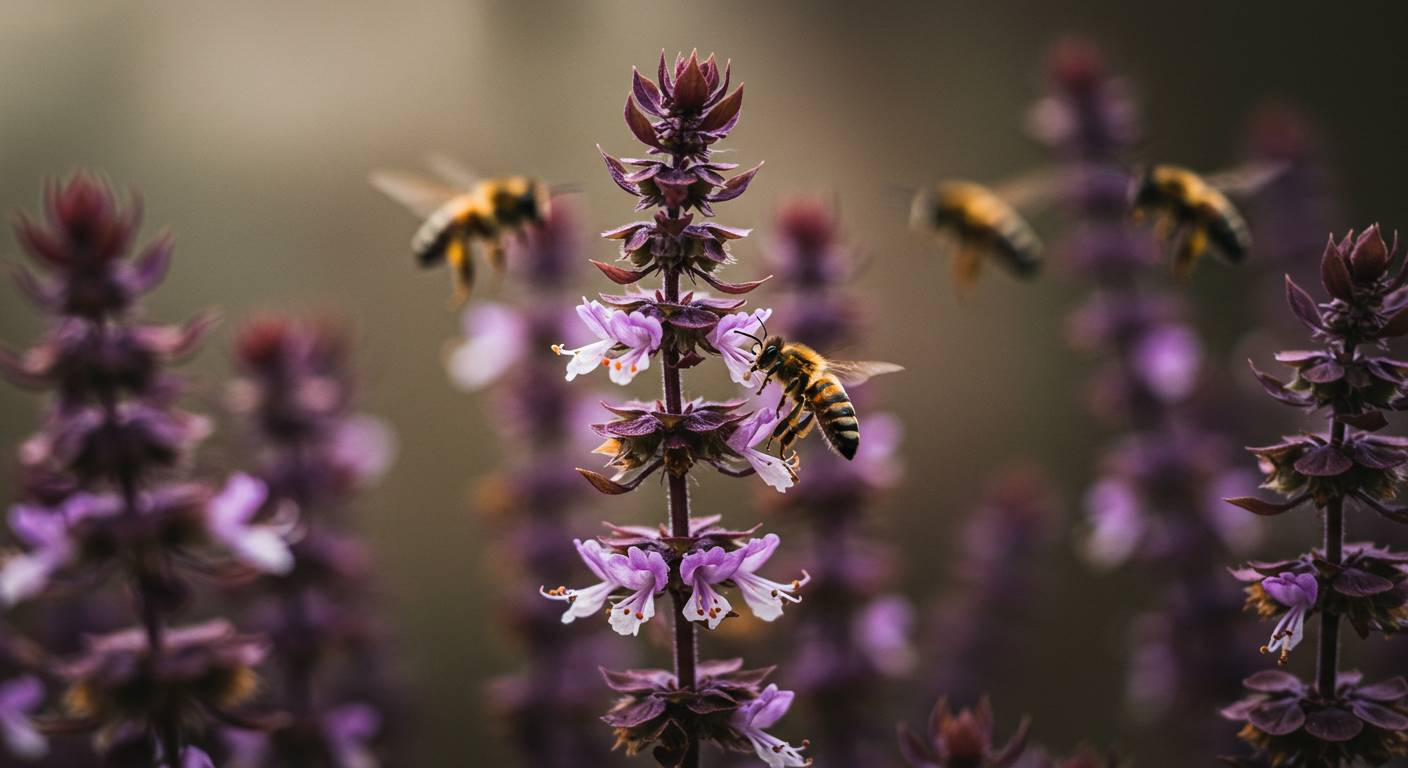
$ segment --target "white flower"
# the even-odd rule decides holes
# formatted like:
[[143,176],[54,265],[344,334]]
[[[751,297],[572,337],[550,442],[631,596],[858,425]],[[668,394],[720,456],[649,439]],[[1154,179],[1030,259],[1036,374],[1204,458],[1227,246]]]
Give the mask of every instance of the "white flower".
[[294,558],[284,537],[292,530],[292,523],[260,525],[251,525],[250,521],[262,507],[267,497],[267,488],[262,482],[246,474],[237,473],[228,480],[226,486],[209,504],[207,515],[207,526],[211,536],[247,564],[264,572],[283,575],[291,571],[294,565]]
[[721,547],[715,546],[703,552],[693,552],[684,556],[680,564],[680,574],[682,581],[691,587],[692,591],[683,610],[684,617],[691,621],[705,621],[710,630],[715,629],[730,612],[732,607],[728,600],[714,589],[714,585],[732,578],[747,550],[741,549],[728,552]]
[[787,712],[795,696],[793,692],[779,690],[776,684],[770,684],[757,698],[741,704],[731,718],[731,723],[752,745],[759,758],[771,768],[802,768],[811,765],[811,760],[802,757],[801,750],[763,731],[777,723]]
[[0,742],[12,754],[22,759],[37,759],[48,753],[48,743],[44,736],[37,731],[30,714],[39,707],[43,700],[43,687],[39,679],[33,676],[24,676],[0,683]]
[[470,306],[462,316],[464,338],[449,350],[445,362],[448,375],[454,384],[464,390],[476,391],[494,382],[521,360],[525,351],[527,331],[520,315],[505,305],[492,303],[481,303]]
[[761,407],[740,422],[727,440],[728,446],[745,459],[762,481],[782,493],[794,484],[795,478],[792,468],[784,460],[753,448],[768,438],[779,418],[773,408]]
[[729,371],[731,379],[738,384],[747,385],[752,383],[751,369],[756,359],[756,353],[752,350],[759,343],[745,334],[761,337],[762,326],[771,315],[772,309],[760,308],[751,313],[739,312],[722,317],[707,336],[709,343],[718,350]]
[[773,621],[783,613],[783,600],[794,603],[802,599],[795,594],[799,589],[810,581],[809,575],[803,570],[803,578],[787,584],[772,581],[757,575],[756,571],[768,561],[780,543],[779,536],[770,533],[761,539],[751,539],[741,550],[744,554],[738,567],[732,578],[742,594],[745,601],[756,617],[765,621]]
[[606,560],[607,572],[610,577],[626,589],[633,590],[629,596],[613,605],[610,614],[610,624],[619,635],[638,635],[640,626],[655,615],[654,597],[665,590],[668,583],[668,567],[663,558],[658,552],[647,553],[637,547],[631,547],[626,555],[615,554]]
[[[568,362],[566,376],[568,381],[602,367],[608,368],[610,379],[617,384],[628,384],[636,375],[649,367],[650,356],[658,350],[663,339],[663,327],[658,319],[637,311],[628,313],[617,310],[608,309],[596,301],[584,300],[577,308],[577,313],[590,332],[599,340],[571,350],[557,344],[551,349],[559,355],[571,355],[572,359]],[[626,350],[615,358],[610,353],[619,346]]]
[[597,540],[593,539],[583,542],[579,539],[573,541],[579,555],[587,566],[601,581],[594,585],[581,589],[571,589],[560,587],[550,591],[540,588],[540,593],[549,599],[566,601],[569,606],[562,616],[563,624],[571,623],[576,619],[590,616],[600,613],[611,593],[621,586],[610,575],[607,568],[607,559],[616,556],[607,552]]

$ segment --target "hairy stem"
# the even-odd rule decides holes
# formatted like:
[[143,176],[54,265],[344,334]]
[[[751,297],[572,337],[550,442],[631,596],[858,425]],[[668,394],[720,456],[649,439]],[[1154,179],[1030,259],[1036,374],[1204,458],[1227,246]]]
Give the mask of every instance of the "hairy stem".
[[[680,688],[691,689],[696,685],[697,646],[695,624],[683,618],[684,602],[688,597],[681,592],[674,592],[673,596],[674,648],[674,666],[677,680]],[[689,536],[690,517],[687,476],[670,473],[668,479],[669,518],[672,536],[683,537]],[[663,351],[662,375],[666,412],[676,414],[683,412],[681,371],[678,366],[679,353],[671,347]],[[668,268],[664,270],[663,287],[666,302],[678,302],[680,274],[676,268]],[[690,745],[682,768],[697,768],[699,764],[698,734],[689,734]]]

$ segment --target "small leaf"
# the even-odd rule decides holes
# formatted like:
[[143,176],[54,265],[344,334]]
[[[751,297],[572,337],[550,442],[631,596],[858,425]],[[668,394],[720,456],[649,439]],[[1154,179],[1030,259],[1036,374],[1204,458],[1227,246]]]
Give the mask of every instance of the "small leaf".
[[1293,314],[1312,330],[1324,330],[1323,321],[1313,299],[1287,275],[1285,279],[1285,285],[1287,300]]
[[744,193],[754,177],[764,164],[761,161],[758,165],[729,179],[725,184],[707,198],[711,202],[725,202],[736,198]]
[[712,108],[699,123],[699,130],[705,132],[715,132],[730,126],[737,120],[741,107],[744,85],[741,85],[731,94]]
[[740,283],[733,283],[717,279],[708,273],[700,270],[692,270],[692,273],[702,278],[716,289],[722,292],[734,295],[746,294],[773,277],[770,275],[757,281],[748,281]]
[[600,492],[607,495],[621,495],[634,490],[634,486],[629,486],[618,483],[596,472],[581,468],[576,468],[577,472],[585,478]]
[[1272,376],[1261,371],[1249,360],[1249,366],[1266,393],[1280,402],[1297,407],[1305,407],[1310,405],[1310,398],[1288,389],[1284,383]]
[[627,124],[637,139],[643,143],[660,149],[661,145],[654,126],[649,120],[637,107],[633,98],[629,94],[624,109],[624,116]]
[[1345,377],[1345,368],[1333,359],[1328,359],[1321,363],[1306,369],[1300,374],[1304,379],[1315,384],[1329,384]]
[[1357,689],[1358,697],[1386,703],[1396,702],[1408,696],[1408,680],[1400,676]]
[[697,111],[706,103],[709,96],[710,89],[696,56],[692,55],[674,86],[673,99],[673,106],[678,110],[689,112]]
[[1363,730],[1364,722],[1350,712],[1334,707],[1315,711],[1305,718],[1304,726],[1307,733],[1323,741],[1339,743],[1351,740]]
[[1322,282],[1327,292],[1333,297],[1348,301],[1353,300],[1353,286],[1349,271],[1340,251],[1331,238],[1322,256],[1321,267],[1321,274]]
[[1383,428],[1389,424],[1386,417],[1382,412],[1374,410],[1359,414],[1348,414],[1335,416],[1335,420],[1350,426],[1368,432],[1373,432]]
[[1223,498],[1224,502],[1234,505],[1261,516],[1274,516],[1282,514],[1303,503],[1307,498],[1303,496],[1287,502],[1281,503],[1270,502],[1254,497],[1241,497]]
[[661,93],[657,85],[641,74],[633,67],[632,92],[641,109],[646,112],[657,117],[661,117]]
[[1386,321],[1378,334],[1378,338],[1395,338],[1408,334],[1408,306],[1400,309],[1391,317]]
[[1271,669],[1257,672],[1246,678],[1243,682],[1244,687],[1250,690],[1265,693],[1286,693],[1299,692],[1304,688],[1304,684],[1293,674],[1280,670]]
[[1314,448],[1298,459],[1293,465],[1296,471],[1304,475],[1314,477],[1333,477],[1343,474],[1351,469],[1354,463],[1338,446],[1325,445]]
[[1361,701],[1353,701],[1352,706],[1353,713],[1360,719],[1379,728],[1390,731],[1401,731],[1408,730],[1408,717],[1401,713],[1378,704]]
[[1251,709],[1247,716],[1250,723],[1257,728],[1273,736],[1283,736],[1295,732],[1306,722],[1306,716],[1297,699],[1287,699],[1262,704]]
[[615,283],[625,285],[633,284],[648,275],[655,270],[654,266],[639,270],[629,270],[594,260],[588,260]]
[[1334,577],[1333,584],[1335,591],[1350,597],[1366,597],[1390,591],[1395,587],[1394,583],[1386,578],[1355,568],[1348,568]]

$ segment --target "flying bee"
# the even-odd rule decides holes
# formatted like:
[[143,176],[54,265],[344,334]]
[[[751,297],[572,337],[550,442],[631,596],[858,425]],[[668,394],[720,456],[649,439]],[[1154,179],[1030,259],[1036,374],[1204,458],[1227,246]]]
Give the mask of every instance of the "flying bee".
[[966,290],[977,280],[984,258],[992,258],[1016,276],[1025,278],[1034,275],[1040,264],[1043,246],[1035,231],[1018,210],[1011,193],[1018,191],[991,188],[969,181],[949,180],[921,190],[914,196],[911,206],[911,224],[914,229],[934,234],[950,254],[950,265],[954,281],[960,290]]
[[859,385],[873,376],[903,370],[902,366],[884,362],[831,361],[804,344],[785,341],[781,336],[769,335],[764,327],[764,338],[736,331],[756,341],[756,358],[751,370],[764,372],[760,393],[774,376],[783,385],[783,398],[778,405],[778,414],[789,398],[795,403],[787,416],[779,421],[770,438],[781,440],[781,453],[785,454],[818,423],[829,445],[848,460],[853,459],[859,446],[860,435],[858,417],[844,385]]
[[418,263],[425,268],[448,262],[454,283],[456,304],[462,302],[468,295],[475,278],[473,252],[477,250],[493,269],[502,269],[507,239],[544,223],[550,211],[551,191],[545,183],[528,177],[514,176],[492,179],[478,179],[442,158],[435,158],[431,163],[448,184],[404,173],[383,171],[372,174],[371,184],[424,220],[412,238],[411,249]]
[[1132,176],[1130,202],[1135,218],[1153,215],[1157,236],[1171,251],[1176,273],[1187,275],[1204,253],[1211,251],[1234,263],[1244,261],[1251,248],[1251,236],[1246,222],[1228,195],[1254,192],[1278,176],[1283,167],[1273,164],[1259,165],[1204,177],[1185,168],[1157,163]]

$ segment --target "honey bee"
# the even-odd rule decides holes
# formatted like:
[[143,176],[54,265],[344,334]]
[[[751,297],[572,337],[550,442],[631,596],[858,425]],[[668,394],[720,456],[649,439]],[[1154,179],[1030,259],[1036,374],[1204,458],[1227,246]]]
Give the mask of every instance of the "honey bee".
[[1248,225],[1227,194],[1255,191],[1280,173],[1281,167],[1273,165],[1255,166],[1205,177],[1185,168],[1157,163],[1134,175],[1131,185],[1130,202],[1135,217],[1154,216],[1157,236],[1170,249],[1177,274],[1187,275],[1206,252],[1212,251],[1233,263],[1241,262],[1247,257],[1252,245]]
[[551,195],[549,187],[540,181],[519,175],[493,179],[478,179],[444,159],[435,159],[431,161],[447,184],[404,173],[383,171],[372,174],[371,184],[424,220],[412,238],[412,252],[420,265],[427,268],[443,263],[449,263],[455,288],[455,302],[460,303],[466,298],[473,284],[475,273],[472,251],[478,250],[493,269],[502,269],[507,238],[543,223],[549,214]]
[[967,289],[976,281],[985,257],[993,258],[1014,275],[1025,278],[1035,274],[1040,265],[1043,246],[1032,227],[1003,192],[969,181],[949,180],[920,191],[914,196],[911,207],[911,224],[914,229],[933,233],[950,253],[950,266],[955,284],[961,289]]
[[780,336],[768,335],[764,327],[764,338],[736,331],[756,341],[756,358],[751,370],[763,372],[764,376],[759,393],[775,376],[783,386],[783,399],[778,405],[779,414],[789,398],[795,403],[787,416],[779,421],[770,439],[780,439],[781,453],[785,454],[818,423],[829,445],[849,461],[855,457],[860,441],[859,422],[853,405],[843,385],[859,385],[874,376],[903,370],[902,366],[884,362],[831,361],[804,344],[786,341]]

